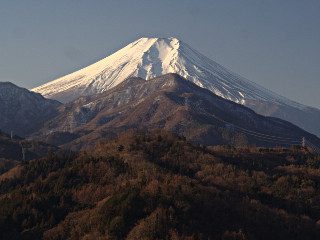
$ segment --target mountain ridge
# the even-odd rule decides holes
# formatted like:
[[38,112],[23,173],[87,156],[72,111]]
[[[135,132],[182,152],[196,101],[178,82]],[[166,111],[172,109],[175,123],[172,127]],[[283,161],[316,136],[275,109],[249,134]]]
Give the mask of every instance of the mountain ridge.
[[[318,141],[319,139],[286,121],[279,119],[257,115],[254,111],[241,105],[217,96],[207,89],[202,88],[189,81],[177,74],[167,74],[147,81],[140,78],[128,79],[111,89],[99,94],[81,97],[64,105],[59,108],[60,114],[46,125],[35,136],[45,137],[50,144],[62,142],[76,148],[81,145],[88,146],[110,134],[116,134],[127,129],[142,127],[148,129],[159,128],[185,135],[187,139],[207,145],[224,144],[230,143],[237,144],[259,144],[266,146],[301,144],[302,136]],[[248,142],[244,135],[248,135]],[[277,143],[272,145],[272,140]],[[57,139],[53,143],[51,139]],[[245,142],[239,143],[241,139]]]
[[5,132],[9,133],[12,131],[18,135],[25,136],[39,129],[43,123],[47,121],[57,113],[56,110],[61,104],[61,103],[55,100],[49,99],[45,99],[42,95],[38,93],[32,92],[24,88],[19,87],[10,82],[0,82],[0,110],[1,114],[0,125],[0,129]]
[[320,121],[320,110],[313,107],[306,106],[281,96],[233,72],[198,52],[182,41],[175,38],[140,38],[107,57],[97,62],[68,75],[62,77],[33,89],[33,91],[42,93],[46,97],[60,100],[63,102],[67,102],[81,96],[90,95],[103,92],[117,85],[129,77],[141,77],[147,80],[157,76],[169,73],[176,73],[195,83],[199,86],[208,89],[217,95],[227,99],[246,106],[252,109],[261,115],[277,117],[294,123],[308,131],[312,132],[320,136],[320,126],[316,123]]

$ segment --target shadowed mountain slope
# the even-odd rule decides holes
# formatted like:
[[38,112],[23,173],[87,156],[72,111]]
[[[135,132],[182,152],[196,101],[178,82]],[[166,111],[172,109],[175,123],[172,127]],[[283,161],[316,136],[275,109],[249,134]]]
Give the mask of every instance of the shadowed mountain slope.
[[56,116],[57,112],[57,108],[62,104],[57,101],[49,99],[45,99],[42,95],[17,86],[9,82],[0,82],[0,129],[5,132],[10,133],[12,130],[14,134],[22,136],[26,136],[33,132],[38,130],[43,124],[45,122]]
[[227,99],[246,106],[254,110],[261,115],[278,117],[291,122],[299,126],[308,131],[320,136],[320,110],[315,108],[306,106],[290,100],[264,88],[242,77],[217,63],[198,52],[187,44],[180,40],[175,38],[141,38],[121,49],[115,53],[85,68],[33,89],[32,90],[40,93],[49,98],[56,99],[63,102],[67,102],[81,96],[94,94],[103,92],[116,86],[130,77],[140,77],[147,80],[169,73],[177,73],[201,87],[208,89],[217,95]]
[[236,145],[255,144],[265,146],[290,146],[296,144],[301,144],[302,136],[317,144],[320,139],[288,122],[276,118],[264,117],[245,107],[217,96],[210,91],[200,87],[176,74],[168,74],[147,81],[140,78],[132,78],[123,82],[116,87],[100,94],[79,98],[60,107],[60,114],[41,129],[35,136],[44,139],[53,144],[71,146],[75,149],[89,147],[103,137],[116,134],[124,130],[132,128],[139,128],[154,129],[159,128],[182,134],[192,141],[208,145],[225,144],[230,143]]

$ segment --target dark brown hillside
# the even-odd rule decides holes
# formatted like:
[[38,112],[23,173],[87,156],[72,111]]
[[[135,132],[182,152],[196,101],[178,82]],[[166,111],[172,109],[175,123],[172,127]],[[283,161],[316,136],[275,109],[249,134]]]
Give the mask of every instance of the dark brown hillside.
[[148,239],[252,239],[266,240],[273,239],[320,239],[320,207],[319,203],[320,157],[306,149],[230,147],[232,146],[205,147],[188,143],[184,137],[164,132],[144,134],[140,131],[127,131],[115,139],[100,144],[95,150],[88,152],[63,154],[59,157],[51,151],[45,159],[32,161],[23,166],[17,178],[4,180],[0,186],[0,238],[5,239]]
[[10,169],[18,164],[23,160],[22,147],[25,149],[25,161],[29,161],[36,158],[40,158],[46,156],[48,151],[52,150],[56,151],[58,148],[45,143],[33,140],[33,141],[23,139],[15,135],[11,141],[11,137],[4,133],[0,131],[0,173],[3,173]]
[[103,93],[87,97],[82,97],[59,108],[60,115],[48,123],[34,136],[50,143],[61,145],[66,148],[79,149],[91,149],[102,138],[115,135],[125,130],[138,127],[148,129],[162,129],[184,135],[188,140],[207,145],[225,144],[240,145],[275,146],[289,146],[301,143],[303,136],[316,144],[320,141],[317,137],[308,133],[288,122],[279,119],[265,117],[258,115],[251,110],[243,106],[221,98],[217,96],[208,90],[199,87],[176,74],[168,74],[146,81],[140,78],[129,79],[116,87]]

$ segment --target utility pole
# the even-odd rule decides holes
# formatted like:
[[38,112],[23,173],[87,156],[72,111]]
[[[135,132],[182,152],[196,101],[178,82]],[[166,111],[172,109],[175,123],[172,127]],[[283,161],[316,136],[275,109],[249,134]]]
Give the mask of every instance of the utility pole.
[[22,147],[22,152],[23,158],[23,162],[25,162],[25,149],[26,148]]
[[25,150],[26,150],[23,146],[21,141],[20,144],[20,145],[22,149],[22,161],[25,162]]
[[305,147],[306,144],[306,140],[304,136],[302,139],[302,147]]
[[188,110],[188,96],[185,96],[185,109]]

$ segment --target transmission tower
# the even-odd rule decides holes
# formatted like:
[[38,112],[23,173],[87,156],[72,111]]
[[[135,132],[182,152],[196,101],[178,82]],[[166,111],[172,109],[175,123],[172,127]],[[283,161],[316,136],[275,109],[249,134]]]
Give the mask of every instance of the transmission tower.
[[186,95],[185,100],[185,108],[187,111],[189,106],[188,105],[188,97]]
[[20,144],[20,145],[22,149],[22,161],[25,162],[25,150],[26,150],[23,146],[21,141]]
[[192,93],[185,93],[179,96],[184,97],[185,100],[184,103],[185,110],[189,110],[189,97],[192,96]]

